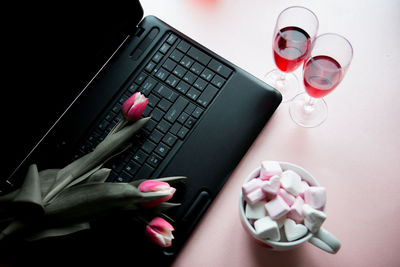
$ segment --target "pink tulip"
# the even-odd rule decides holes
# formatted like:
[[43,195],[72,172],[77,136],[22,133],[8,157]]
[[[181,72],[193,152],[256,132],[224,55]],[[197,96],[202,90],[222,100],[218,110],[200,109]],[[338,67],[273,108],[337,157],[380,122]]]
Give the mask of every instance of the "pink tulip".
[[128,120],[133,122],[134,121],[138,120],[143,113],[147,105],[148,101],[148,100],[144,95],[139,92],[137,92],[134,94],[125,101],[121,108],[122,113]]
[[168,183],[156,180],[147,180],[143,182],[138,186],[139,191],[144,192],[157,192],[168,193],[169,195],[160,198],[156,200],[144,203],[142,203],[143,206],[148,207],[153,207],[158,205],[172,198],[174,193],[175,193],[176,189],[170,186]]
[[168,247],[172,245],[172,239],[174,239],[172,232],[174,229],[172,225],[162,218],[158,217],[155,217],[149,224],[146,228],[146,234],[151,241],[156,244],[162,247]]

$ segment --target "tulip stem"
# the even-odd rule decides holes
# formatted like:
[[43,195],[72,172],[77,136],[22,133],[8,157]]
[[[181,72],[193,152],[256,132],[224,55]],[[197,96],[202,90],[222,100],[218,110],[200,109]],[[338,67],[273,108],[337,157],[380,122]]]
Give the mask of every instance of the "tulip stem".
[[108,135],[111,135],[117,132],[125,126],[128,122],[128,120],[124,117],[122,118],[118,121],[118,122],[111,130]]

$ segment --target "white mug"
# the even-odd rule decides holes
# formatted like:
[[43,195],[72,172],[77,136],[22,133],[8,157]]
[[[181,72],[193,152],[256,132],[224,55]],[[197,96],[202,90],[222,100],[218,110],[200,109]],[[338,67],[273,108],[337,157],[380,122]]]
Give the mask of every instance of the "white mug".
[[[261,239],[257,237],[254,227],[250,223],[246,217],[244,208],[245,202],[242,195],[242,192],[240,192],[239,204],[241,221],[244,228],[257,243],[264,247],[277,251],[283,251],[292,249],[299,246],[307,241],[325,251],[333,254],[337,252],[340,248],[340,241],[325,229],[321,227],[319,231],[314,234],[309,231],[305,236],[299,239],[294,241],[288,242],[275,241],[266,239]],[[311,174],[301,167],[297,165],[291,163],[285,162],[279,162],[281,167],[283,171],[288,170],[292,170],[301,176],[303,180],[309,183],[310,185],[319,186],[319,184],[315,178]],[[244,183],[250,180],[259,176],[261,167],[259,167],[252,171],[249,175],[245,180]],[[326,204],[323,211],[326,212]]]

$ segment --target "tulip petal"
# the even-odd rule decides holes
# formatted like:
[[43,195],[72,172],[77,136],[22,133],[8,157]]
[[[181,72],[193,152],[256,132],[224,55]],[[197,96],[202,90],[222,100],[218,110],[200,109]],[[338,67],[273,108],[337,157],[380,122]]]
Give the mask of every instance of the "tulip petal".
[[172,232],[174,229],[172,225],[162,218],[158,217],[155,217],[149,224],[146,228],[146,234],[151,241],[156,244],[162,247],[168,247],[172,245],[172,239],[174,239]]

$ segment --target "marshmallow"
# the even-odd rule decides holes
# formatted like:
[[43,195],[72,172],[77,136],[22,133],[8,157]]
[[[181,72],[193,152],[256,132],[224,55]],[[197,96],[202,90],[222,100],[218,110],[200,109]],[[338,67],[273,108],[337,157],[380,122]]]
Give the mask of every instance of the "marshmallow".
[[252,205],[251,205],[247,203],[246,207],[245,214],[248,219],[259,219],[266,216],[266,211],[264,205],[267,203],[264,201],[260,201]]
[[268,180],[264,180],[261,185],[261,187],[267,198],[272,199],[277,195],[280,188],[280,178],[278,175],[274,175]]
[[254,227],[256,232],[257,237],[258,237],[262,239],[268,239],[278,241],[280,240],[280,234],[277,222],[273,220],[268,216],[256,220],[254,223]]
[[264,193],[261,189],[262,188],[259,188],[255,190],[245,195],[244,194],[245,199],[249,204],[253,205],[258,201],[263,200],[265,198],[265,194]]
[[289,242],[299,239],[307,234],[308,230],[307,227],[302,224],[296,224],[296,222],[290,219],[286,219],[284,222],[284,228],[286,237]]
[[305,190],[304,195],[305,203],[316,209],[320,209],[323,208],[326,203],[326,191],[324,187],[316,186],[311,186]]
[[251,180],[247,182],[242,185],[242,190],[243,194],[248,194],[256,189],[261,187],[262,180],[258,179],[251,179]]
[[289,212],[290,208],[284,200],[278,195],[278,196],[273,199],[265,204],[265,208],[271,218],[275,220],[280,218]]
[[317,210],[313,208],[309,205],[304,203],[303,208],[303,213],[305,217],[304,219],[304,223],[307,228],[313,233],[317,233],[320,228],[322,224],[325,220],[327,215],[323,212],[319,210]]
[[289,192],[296,196],[301,192],[302,187],[301,182],[301,178],[298,174],[293,171],[290,170],[284,171],[281,176],[281,184],[284,189]]
[[280,195],[285,202],[290,206],[292,206],[296,198],[296,197],[291,194],[284,189],[280,187],[278,195]]
[[301,190],[299,194],[304,200],[304,193],[306,189],[310,187],[310,186],[306,181],[302,180],[301,183]]
[[261,163],[260,178],[263,180],[267,180],[271,177],[275,175],[280,175],[282,172],[279,162],[275,161],[264,161]]
[[304,201],[299,195],[295,200],[293,204],[290,208],[290,210],[287,215],[287,218],[289,218],[293,220],[297,223],[302,223],[304,219],[303,209]]

